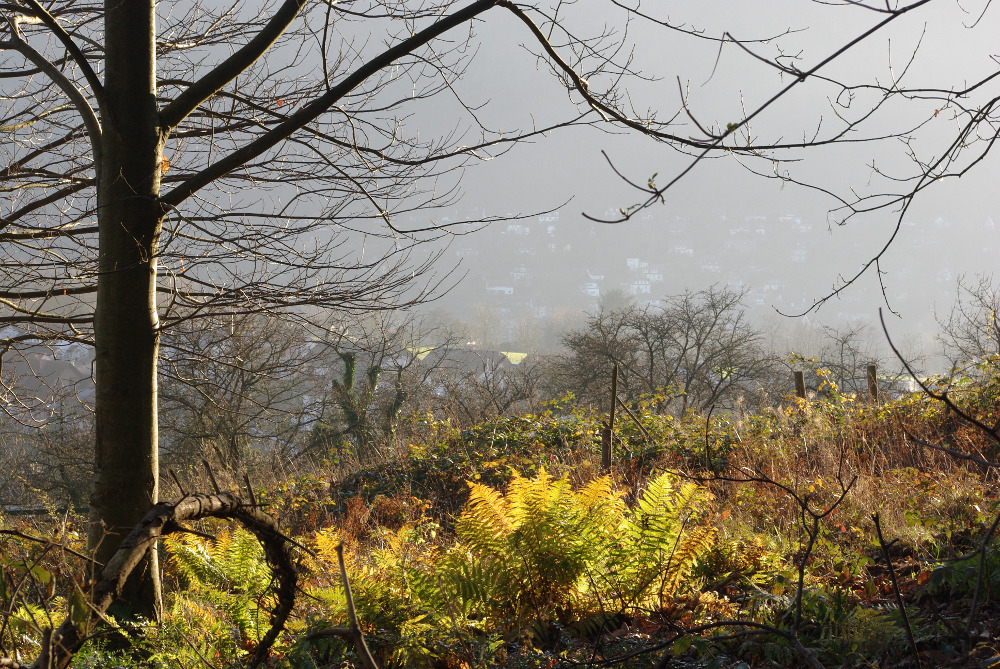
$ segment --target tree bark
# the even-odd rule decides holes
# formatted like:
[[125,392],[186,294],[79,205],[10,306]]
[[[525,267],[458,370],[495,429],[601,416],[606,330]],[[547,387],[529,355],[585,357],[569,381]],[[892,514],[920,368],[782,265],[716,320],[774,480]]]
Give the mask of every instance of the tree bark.
[[[90,544],[101,564],[114,554],[122,538],[158,499],[157,406],[156,365],[159,341],[159,327],[156,303],[157,254],[163,213],[159,195],[163,139],[156,105],[154,4],[149,0],[108,0],[105,4],[105,78],[106,108],[101,109],[104,151],[98,170],[99,275],[95,315],[96,433],[96,480],[91,505]],[[155,551],[151,551],[146,565],[136,570],[121,595],[135,615],[156,619],[159,612],[159,585]]]

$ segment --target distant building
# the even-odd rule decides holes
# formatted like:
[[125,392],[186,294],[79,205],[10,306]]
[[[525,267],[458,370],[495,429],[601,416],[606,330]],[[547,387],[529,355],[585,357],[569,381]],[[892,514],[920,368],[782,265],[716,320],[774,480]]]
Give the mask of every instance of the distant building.
[[651,285],[649,281],[643,280],[637,280],[630,283],[629,288],[630,295],[642,295],[651,293]]
[[664,276],[661,270],[657,268],[643,267],[641,272],[645,279],[652,283],[664,281]]
[[525,265],[522,264],[517,268],[509,272],[509,277],[512,281],[516,282],[524,280],[528,278],[529,273]]
[[721,266],[717,258],[713,257],[704,257],[699,262],[699,267],[704,271],[713,273],[717,273],[721,271]]
[[487,285],[486,290],[491,293],[508,296],[513,295],[515,290],[513,286],[491,286]]

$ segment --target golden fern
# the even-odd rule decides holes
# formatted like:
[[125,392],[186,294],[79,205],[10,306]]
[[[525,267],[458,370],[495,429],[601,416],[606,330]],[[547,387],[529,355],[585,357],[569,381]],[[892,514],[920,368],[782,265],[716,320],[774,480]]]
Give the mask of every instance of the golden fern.
[[469,500],[456,525],[456,532],[463,537],[464,541],[476,549],[487,552],[501,549],[507,537],[513,529],[513,523],[502,494],[486,485],[472,484]]
[[343,541],[342,537],[338,530],[334,528],[327,528],[319,531],[314,535],[312,542],[312,547],[317,559],[318,559],[329,565],[337,565],[338,561],[337,552],[337,548]]
[[588,512],[598,512],[602,514],[615,513],[620,517],[625,508],[621,493],[613,489],[613,484],[610,476],[605,476],[590,481],[576,493],[576,498],[580,506]]
[[689,577],[698,559],[710,551],[714,543],[717,532],[715,527],[704,525],[688,528],[682,535],[669,559],[662,577],[660,593],[661,605],[663,597],[674,594],[685,582]]
[[698,558],[713,545],[715,530],[704,523],[704,513],[711,498],[707,490],[666,475],[651,480],[633,508],[628,508],[608,477],[596,479],[574,492],[567,477],[556,479],[543,469],[533,478],[514,476],[506,494],[482,484],[470,484],[470,498],[455,526],[459,543],[446,553],[422,556],[410,554],[399,537],[389,537],[378,567],[382,580],[359,578],[360,598],[374,605],[380,598],[377,593],[399,586],[412,628],[429,626],[501,630],[507,638],[531,636],[531,630],[545,630],[552,621],[570,624],[594,611],[624,612],[661,601],[682,588]]
[[255,639],[262,630],[267,628],[266,621],[271,603],[266,595],[271,581],[271,573],[259,541],[250,533],[238,527],[234,532],[222,532],[213,543],[189,534],[168,536],[165,541],[172,563],[181,577],[188,582],[190,600],[195,598],[222,611],[246,639]]

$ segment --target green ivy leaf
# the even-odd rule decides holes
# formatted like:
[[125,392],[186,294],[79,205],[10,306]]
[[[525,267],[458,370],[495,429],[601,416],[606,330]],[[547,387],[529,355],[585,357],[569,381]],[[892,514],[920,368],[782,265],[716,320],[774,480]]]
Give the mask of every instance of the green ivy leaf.
[[88,604],[87,598],[79,586],[75,586],[72,594],[69,599],[69,615],[70,619],[76,628],[85,636],[88,632],[88,626],[90,619],[90,608]]

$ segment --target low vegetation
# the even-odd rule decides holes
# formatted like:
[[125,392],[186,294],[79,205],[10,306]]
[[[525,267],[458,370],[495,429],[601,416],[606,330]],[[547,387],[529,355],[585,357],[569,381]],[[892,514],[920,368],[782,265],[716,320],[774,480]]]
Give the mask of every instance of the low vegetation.
[[[274,515],[298,548],[300,589],[292,616],[266,658],[270,667],[362,667],[354,644],[338,632],[349,616],[336,551],[342,545],[360,627],[379,667],[433,668],[598,666],[757,667],[993,666],[1000,626],[994,593],[1000,586],[1000,558],[993,545],[998,515],[995,438],[922,392],[876,403],[842,392],[828,380],[819,399],[793,400],[752,414],[689,411],[680,417],[653,413],[657,397],[634,406],[636,418],[617,425],[612,473],[600,473],[601,416],[564,399],[540,413],[496,418],[462,431],[429,415],[411,416],[412,438],[403,457],[347,472],[334,466],[254,484],[254,499]],[[268,626],[275,599],[272,570],[254,534],[207,519],[162,541],[166,587],[163,622],[137,626],[116,610],[75,659],[75,666],[240,666],[248,663]],[[16,659],[38,657],[47,630],[78,611],[88,594],[82,519],[53,511],[47,519],[4,518],[0,546],[0,654]],[[954,407],[990,425],[997,417],[1000,381],[989,374],[948,386]]]

